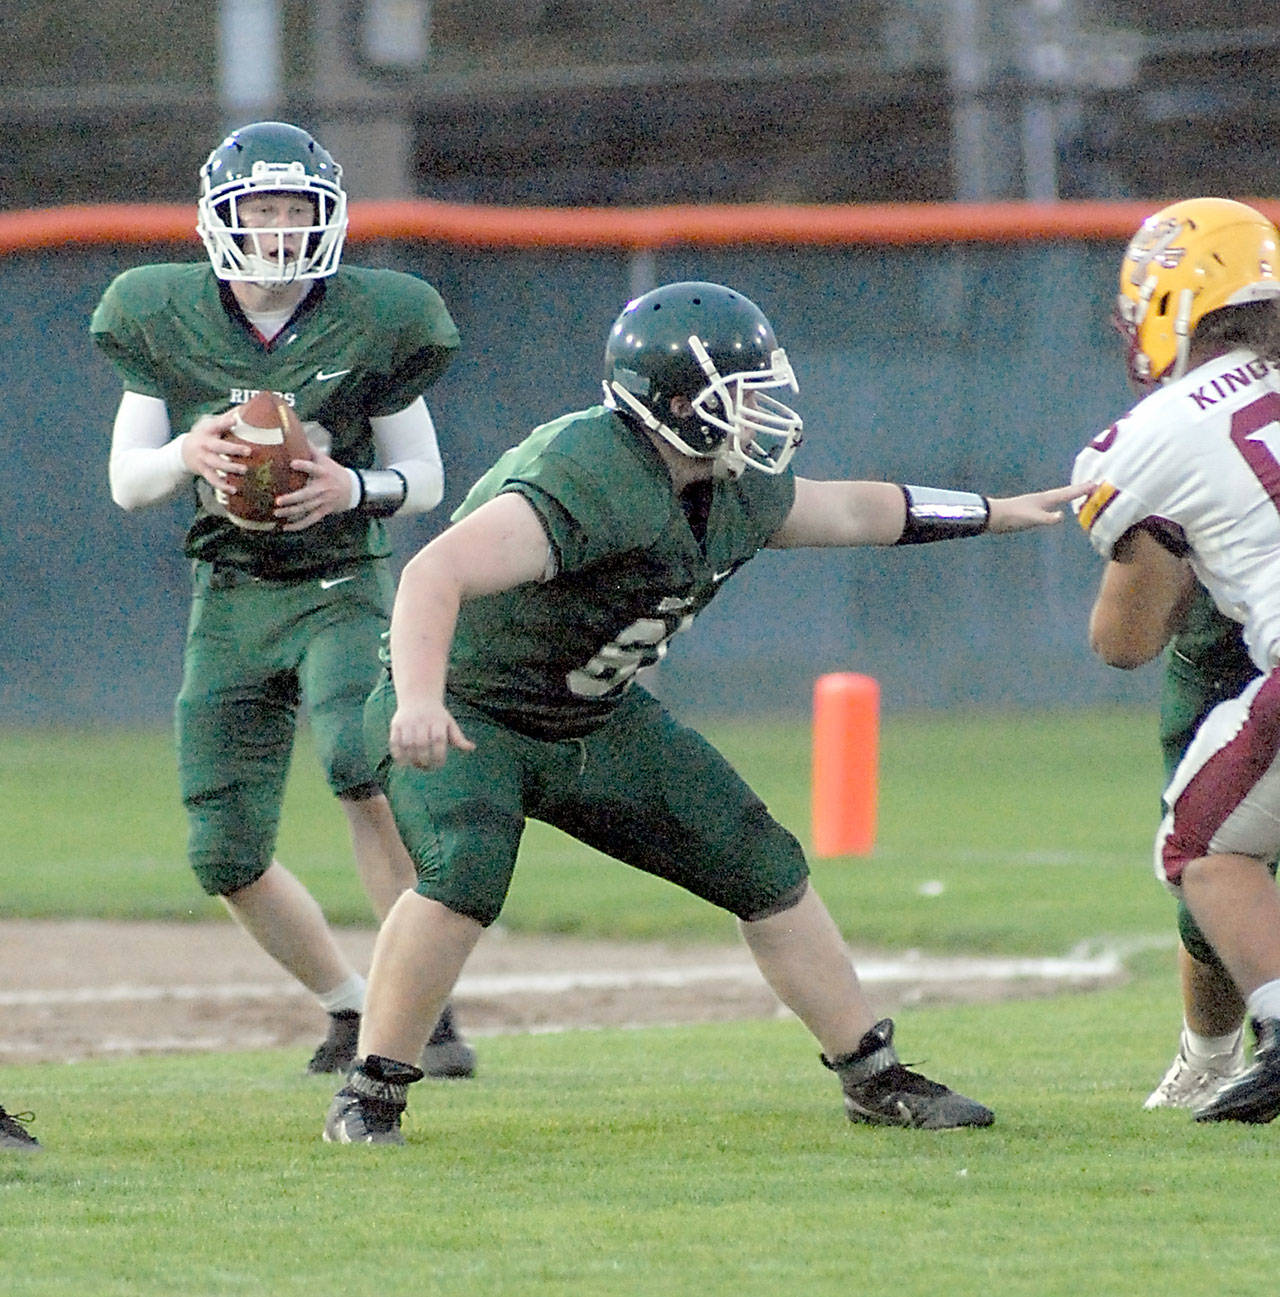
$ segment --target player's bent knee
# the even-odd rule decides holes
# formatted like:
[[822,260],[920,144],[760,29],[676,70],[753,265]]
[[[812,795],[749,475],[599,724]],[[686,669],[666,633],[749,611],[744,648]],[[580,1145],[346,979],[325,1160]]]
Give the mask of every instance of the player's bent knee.
[[226,896],[255,882],[265,873],[272,860],[279,816],[277,804],[268,791],[239,789],[215,795],[188,796],[186,800],[188,819],[188,859],[203,890],[210,896]]
[[335,795],[340,801],[358,803],[367,802],[384,795],[382,786],[374,780],[358,784],[353,787],[335,790]]
[[454,914],[472,920],[484,928],[491,926],[499,916],[505,896],[505,890],[501,897],[479,892],[472,894],[460,894],[446,888],[442,889],[427,880],[421,880],[415,890],[417,894],[437,903]]
[[523,817],[503,813],[477,800],[465,799],[429,814],[422,810],[397,822],[418,874],[417,893],[488,928],[499,916],[509,888],[523,827]]
[[794,836],[775,821],[762,808],[744,822],[738,840],[744,846],[722,862],[716,889],[724,894],[707,898],[727,909],[743,922],[752,922],[793,908],[802,898],[808,886],[809,870],[802,848]]
[[234,861],[219,857],[200,857],[191,859],[192,869],[203,891],[210,896],[229,897],[258,881],[270,866],[270,859],[264,861]]
[[374,795],[382,790],[377,777],[369,762],[362,740],[359,747],[349,747],[339,751],[319,754],[320,762],[328,788],[336,797],[354,800]]

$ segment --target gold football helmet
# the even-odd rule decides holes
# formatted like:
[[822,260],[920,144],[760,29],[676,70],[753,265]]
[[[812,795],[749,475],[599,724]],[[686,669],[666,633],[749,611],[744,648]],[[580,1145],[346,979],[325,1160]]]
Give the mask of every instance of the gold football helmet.
[[1122,263],[1115,323],[1127,340],[1129,374],[1136,385],[1147,387],[1181,377],[1186,370],[1191,338],[1197,324],[1207,313],[1228,306],[1280,297],[1280,233],[1272,222],[1254,208],[1230,199],[1203,197],[1176,202],[1149,217],[1131,240]]

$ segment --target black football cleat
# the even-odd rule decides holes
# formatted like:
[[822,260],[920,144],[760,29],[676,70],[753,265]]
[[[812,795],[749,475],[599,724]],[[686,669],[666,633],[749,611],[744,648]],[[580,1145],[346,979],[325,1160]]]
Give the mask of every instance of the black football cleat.
[[476,1056],[474,1049],[457,1029],[452,1006],[447,1003],[421,1055],[421,1068],[428,1077],[447,1079],[463,1079],[475,1076]]
[[402,1115],[406,1106],[408,1085],[423,1078],[423,1072],[416,1067],[374,1055],[353,1067],[345,1085],[334,1095],[323,1129],[323,1140],[330,1143],[403,1145],[405,1141],[400,1128]]
[[27,1129],[27,1124],[34,1118],[32,1113],[11,1114],[0,1106],[0,1150],[29,1151],[38,1151],[41,1147],[39,1142]]
[[355,1061],[360,1023],[360,1013],[353,1011],[341,1011],[329,1015],[329,1027],[327,1036],[315,1051],[305,1070],[309,1074],[345,1073]]
[[821,1055],[824,1065],[837,1073],[841,1081],[847,1117],[854,1122],[935,1130],[990,1126],[995,1116],[988,1108],[902,1065],[892,1044],[894,1025],[888,1018],[876,1023],[863,1037],[855,1051],[832,1061]]
[[1256,1042],[1251,1065],[1238,1076],[1222,1085],[1207,1102],[1196,1109],[1194,1115],[1197,1122],[1235,1121],[1257,1124],[1266,1124],[1280,1114],[1280,1019],[1260,1019],[1252,1022]]

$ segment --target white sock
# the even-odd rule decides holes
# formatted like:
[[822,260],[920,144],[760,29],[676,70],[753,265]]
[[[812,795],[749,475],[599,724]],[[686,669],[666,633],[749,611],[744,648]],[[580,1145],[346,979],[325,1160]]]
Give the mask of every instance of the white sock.
[[354,973],[328,993],[317,996],[321,1005],[328,1013],[349,1012],[359,1012],[363,1010],[366,981],[359,973]]
[[1223,1036],[1203,1036],[1192,1031],[1184,1022],[1182,1040],[1184,1053],[1191,1062],[1207,1061],[1233,1052],[1241,1037],[1242,1028],[1238,1028],[1233,1032]]
[[1251,1018],[1260,1019],[1280,1019],[1280,979],[1274,979],[1261,985],[1247,998],[1246,1007]]

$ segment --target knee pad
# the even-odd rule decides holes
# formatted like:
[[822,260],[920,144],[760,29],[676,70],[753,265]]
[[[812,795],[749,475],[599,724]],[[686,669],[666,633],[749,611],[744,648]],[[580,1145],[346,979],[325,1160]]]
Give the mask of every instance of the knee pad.
[[190,862],[194,873],[202,889],[207,895],[222,897],[229,896],[257,881],[265,873],[271,862],[240,862],[228,861],[221,857],[192,857]]
[[756,921],[792,908],[800,901],[808,884],[809,872],[803,850],[795,837],[775,821],[761,805],[757,812],[747,817],[742,826],[741,841],[747,844],[727,874],[736,882],[719,902],[744,922]]
[[327,732],[313,724],[312,733],[318,759],[328,786],[335,796],[361,801],[382,791],[369,761],[365,746],[362,726],[345,726],[340,731]]
[[388,774],[387,793],[392,815],[417,872],[416,892],[488,928],[497,918],[507,896],[524,826],[523,817],[486,803],[482,798],[467,797],[431,799],[426,791],[436,782],[430,773],[395,765]]
[[260,805],[246,795],[246,790],[232,788],[187,798],[189,861],[200,885],[208,895],[225,896],[258,880],[270,866],[278,827],[279,807],[273,798],[266,798]]

